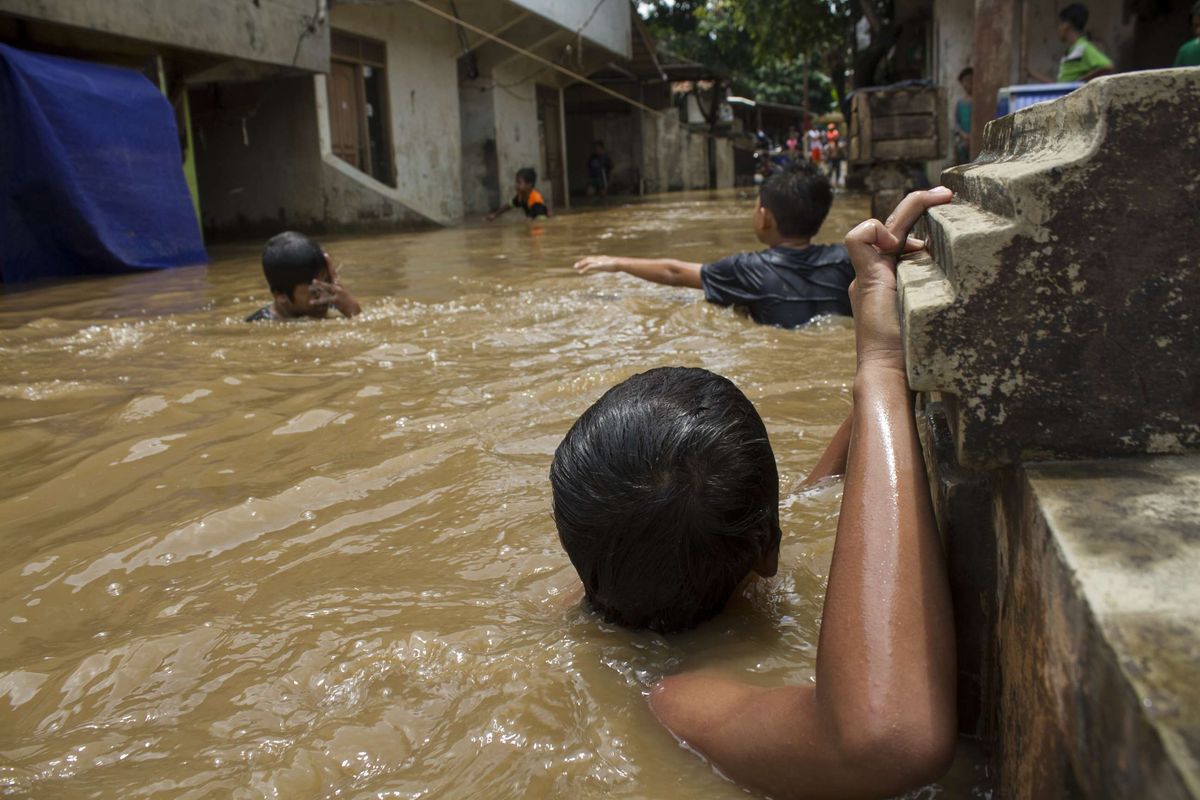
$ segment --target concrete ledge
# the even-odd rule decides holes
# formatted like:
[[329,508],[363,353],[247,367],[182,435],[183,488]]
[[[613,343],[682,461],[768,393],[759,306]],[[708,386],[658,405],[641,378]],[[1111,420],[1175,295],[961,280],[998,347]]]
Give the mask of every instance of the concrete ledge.
[[899,272],[909,376],[912,387],[957,398],[949,406],[958,459],[965,467],[990,468],[1036,460],[1147,453],[1177,453],[1200,447],[1200,317],[1193,299],[1200,295],[1200,261],[1194,246],[1200,236],[1200,69],[1177,69],[1119,75],[1097,80],[1064,98],[1025,109],[986,126],[984,152],[976,163],[947,170],[942,180],[958,193],[954,203],[932,210],[928,218],[931,259],[906,262]]
[[1006,797],[1200,798],[1200,554],[1200,456],[1043,464],[1002,481],[998,497],[1001,706],[1001,782]]

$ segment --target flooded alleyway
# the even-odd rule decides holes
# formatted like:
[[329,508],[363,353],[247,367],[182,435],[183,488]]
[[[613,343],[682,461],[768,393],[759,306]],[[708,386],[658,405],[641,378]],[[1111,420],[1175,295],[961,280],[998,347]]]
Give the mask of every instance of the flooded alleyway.
[[[795,488],[849,408],[854,352],[849,320],[829,320],[797,332],[761,327],[689,290],[653,286],[621,275],[577,276],[569,265],[584,254],[661,255],[700,261],[754,246],[748,195],[692,195],[565,215],[538,226],[496,224],[412,234],[321,240],[366,311],[354,321],[247,325],[240,320],[269,300],[254,246],[214,249],[212,266],[59,285],[0,295],[0,455],[7,475],[0,501],[0,792],[16,796],[172,798],[241,797],[744,797],[656,725],[642,698],[649,685],[665,672],[711,665],[767,685],[810,677],[840,493],[834,487],[802,493]],[[573,571],[556,542],[546,475],[553,450],[573,420],[609,386],[651,366],[699,365],[729,376],[757,404],[770,432],[780,469],[784,538],[779,577],[750,585],[714,623],[670,640],[608,627],[572,603]],[[840,198],[817,241],[836,241],[866,213],[864,202]]]

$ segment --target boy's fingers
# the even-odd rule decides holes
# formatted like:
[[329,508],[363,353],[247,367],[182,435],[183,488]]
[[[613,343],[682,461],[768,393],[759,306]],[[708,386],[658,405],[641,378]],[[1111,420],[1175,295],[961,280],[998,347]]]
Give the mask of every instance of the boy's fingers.
[[925,247],[925,241],[918,238],[909,236],[907,240],[904,251],[906,253],[912,253],[922,251]]
[[898,240],[908,232],[928,208],[949,202],[953,197],[952,190],[940,186],[933,189],[923,191],[913,192],[904,197],[893,212],[888,218],[885,224],[887,228]]
[[870,219],[853,228],[845,237],[845,244],[856,267],[861,263],[866,263],[877,258],[881,255],[895,255],[899,245],[899,241],[884,224],[875,219]]

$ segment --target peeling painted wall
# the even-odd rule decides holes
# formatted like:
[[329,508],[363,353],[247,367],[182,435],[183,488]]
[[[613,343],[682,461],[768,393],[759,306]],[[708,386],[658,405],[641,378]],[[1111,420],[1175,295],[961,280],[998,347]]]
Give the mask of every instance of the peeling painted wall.
[[274,0],[264,3],[253,0],[223,0],[215,10],[214,4],[185,0],[60,0],[54,3],[43,0],[2,0],[0,12],[114,34],[178,48],[312,71],[324,71],[328,68],[329,46],[328,27],[314,20],[316,5],[314,0]]
[[396,190],[402,203],[440,223],[451,224],[463,218],[459,92],[457,74],[457,57],[460,47],[453,26],[435,17],[409,9],[350,6],[338,6],[333,11],[332,22],[335,29],[383,41],[387,44],[387,74],[394,158],[398,178]]
[[308,229],[324,225],[321,168],[312,78],[300,77],[245,84],[200,87],[190,93],[196,148],[197,176],[206,234],[266,234],[290,227]]
[[[535,80],[530,78],[530,63],[524,60],[519,60],[513,64],[496,68],[491,75],[496,87],[493,92],[497,166],[502,203],[512,198],[515,188],[514,178],[516,170],[525,167],[538,167],[540,159]],[[539,191],[548,198],[552,196],[549,185],[539,176]]]
[[583,37],[592,41],[619,55],[629,58],[631,54],[631,35],[632,25],[630,4],[625,0],[509,0],[515,5],[533,12],[571,31],[580,31]]

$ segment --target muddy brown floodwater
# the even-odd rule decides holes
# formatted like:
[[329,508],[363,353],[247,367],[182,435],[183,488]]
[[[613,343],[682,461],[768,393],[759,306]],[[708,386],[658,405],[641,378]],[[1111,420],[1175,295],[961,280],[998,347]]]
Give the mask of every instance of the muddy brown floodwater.
[[[358,320],[249,325],[240,320],[268,299],[255,247],[214,248],[212,266],[65,284],[0,294],[0,462],[0,793],[25,797],[218,798],[738,798],[746,795],[657,727],[643,700],[650,683],[671,670],[712,666],[763,685],[810,680],[841,488],[796,489],[849,407],[854,340],[848,320],[830,320],[796,332],[761,327],[689,290],[655,287],[621,275],[576,276],[569,265],[583,253],[666,254],[699,261],[754,246],[747,193],[690,194],[566,215],[532,228],[524,222],[323,241],[366,310]],[[732,378],[760,408],[779,460],[784,538],[779,577],[750,585],[717,620],[690,634],[666,638],[609,627],[568,601],[574,575],[555,539],[547,474],[553,450],[573,420],[610,385],[650,366],[700,365]],[[865,201],[841,197],[818,239],[835,242],[866,213]],[[960,796],[952,790],[930,786],[921,796]]]

